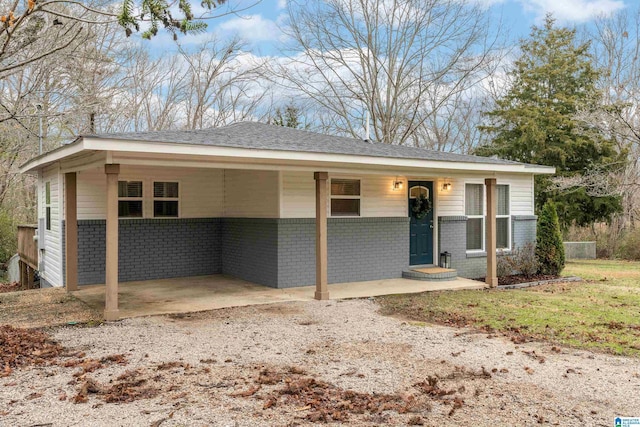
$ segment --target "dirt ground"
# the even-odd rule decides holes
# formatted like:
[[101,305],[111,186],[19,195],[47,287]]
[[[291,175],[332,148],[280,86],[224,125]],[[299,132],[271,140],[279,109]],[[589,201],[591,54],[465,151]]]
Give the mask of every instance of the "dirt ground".
[[190,315],[140,318],[92,327],[65,326],[44,330],[64,348],[61,356],[36,366],[17,367],[0,378],[0,426],[48,425],[53,426],[294,426],[321,422],[356,425],[469,425],[478,426],[519,425],[612,426],[614,416],[640,416],[640,360],[536,343],[515,344],[506,338],[464,329],[428,325],[379,315],[377,302],[370,300],[289,303],[219,310]]
[[101,318],[100,314],[75,297],[67,293],[64,288],[50,288],[24,291],[0,293],[0,325],[11,325],[16,327],[31,328],[67,324],[68,322],[83,323],[99,322]]

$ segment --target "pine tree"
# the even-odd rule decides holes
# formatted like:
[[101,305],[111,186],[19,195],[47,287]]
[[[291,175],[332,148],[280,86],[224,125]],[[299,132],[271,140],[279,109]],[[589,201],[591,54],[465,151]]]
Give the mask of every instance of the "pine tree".
[[275,112],[274,117],[268,119],[268,123],[271,124],[286,127],[301,129],[306,129],[310,126],[302,123],[301,118],[301,109],[294,105],[287,105],[284,110],[284,111],[279,108],[277,108]]
[[[559,28],[554,25],[554,19],[548,14],[542,28],[533,26],[530,38],[521,42],[521,55],[511,73],[513,83],[506,95],[497,101],[497,108],[487,114],[490,124],[479,128],[493,136],[490,143],[477,149],[476,154],[542,165],[554,166],[559,177],[570,177],[596,169],[605,173],[615,164],[621,161],[622,155],[616,152],[612,141],[597,128],[579,120],[576,114],[580,112],[592,112],[600,108],[601,94],[595,85],[600,73],[593,68],[588,43],[577,44],[575,29]],[[536,205],[539,209],[548,198],[556,200],[563,228],[572,223],[583,225],[610,219],[611,215],[622,210],[618,196],[593,197],[583,188],[576,188],[566,194],[550,191],[551,177],[536,177]]]
[[539,216],[537,227],[536,258],[537,256],[540,273],[551,275],[559,275],[565,265],[565,257],[563,244],[557,212],[554,202],[550,200],[545,203]]

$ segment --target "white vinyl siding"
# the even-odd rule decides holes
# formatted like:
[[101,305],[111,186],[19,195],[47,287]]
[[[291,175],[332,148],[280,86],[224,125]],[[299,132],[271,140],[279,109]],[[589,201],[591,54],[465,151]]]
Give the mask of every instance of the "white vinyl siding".
[[[232,170],[224,170],[224,216],[232,218],[277,218],[279,209],[279,199],[278,195],[279,183],[278,171]],[[182,201],[183,205],[186,207],[186,201]]]
[[[402,190],[393,190],[393,183],[396,179],[396,176],[376,175],[352,175],[330,174],[328,182],[333,178],[359,179],[361,188],[360,203],[360,217],[407,217],[407,200],[406,179],[402,179],[404,185]],[[315,218],[315,183],[312,172],[294,172],[284,171],[282,175],[282,218]],[[330,215],[330,203],[328,199],[328,215]]]
[[[437,198],[437,204],[436,215],[441,216],[459,216],[464,215],[464,192],[465,182],[471,182],[484,183],[484,176],[475,174],[469,174],[465,175],[453,175],[446,182],[451,182],[452,188],[448,191],[443,191],[441,187],[445,179],[438,179],[434,184],[434,192]],[[497,184],[508,184],[510,187],[511,210],[510,215],[534,215],[533,202],[533,184],[532,175],[520,174],[504,174],[494,174],[497,179]]]
[[[57,165],[44,170],[40,186],[41,200],[45,202],[45,183],[50,182],[50,196],[51,226],[50,230],[44,230],[45,246],[41,268],[43,267],[42,277],[53,286],[63,286],[62,271],[62,232],[61,221],[63,217],[62,206],[62,197],[61,193],[62,185],[62,175],[59,173]],[[40,209],[39,218],[46,218],[46,209],[43,202]]]

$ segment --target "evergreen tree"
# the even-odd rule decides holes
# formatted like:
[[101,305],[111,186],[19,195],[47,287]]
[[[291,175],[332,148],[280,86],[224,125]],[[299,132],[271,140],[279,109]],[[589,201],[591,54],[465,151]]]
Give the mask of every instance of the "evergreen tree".
[[[497,109],[487,113],[490,125],[479,127],[493,137],[490,143],[477,149],[475,153],[485,156],[496,156],[506,159],[555,167],[559,177],[573,177],[596,169],[605,176],[615,163],[619,163],[623,156],[616,152],[613,142],[596,127],[577,119],[577,113],[593,112],[600,108],[601,94],[595,85],[600,73],[593,68],[588,43],[577,44],[575,30],[555,27],[552,16],[548,14],[541,28],[534,26],[529,39],[521,41],[521,55],[511,73],[513,83],[506,95],[497,101]],[[611,215],[622,210],[618,196],[595,197],[588,194],[585,188],[574,188],[569,192],[561,193],[550,189],[551,177],[539,175],[536,179],[536,205],[538,209],[549,199],[556,200],[563,228],[571,224],[585,225],[609,219]]]
[[294,105],[287,105],[283,111],[279,108],[276,109],[274,117],[270,118],[267,123],[271,124],[286,127],[301,129],[307,129],[308,125],[303,124],[301,120],[301,112],[299,108]]
[[536,258],[537,256],[540,273],[551,275],[559,275],[565,265],[565,257],[563,244],[557,212],[554,202],[550,200],[545,203],[539,216],[537,227]]

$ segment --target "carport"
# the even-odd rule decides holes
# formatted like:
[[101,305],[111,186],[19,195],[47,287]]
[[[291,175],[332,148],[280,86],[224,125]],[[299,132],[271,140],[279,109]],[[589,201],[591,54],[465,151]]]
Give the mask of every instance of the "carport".
[[[141,316],[202,311],[234,307],[297,301],[309,301],[314,299],[315,286],[310,286],[281,289],[267,287],[239,279],[223,275],[204,276],[129,282],[119,283],[119,302],[121,318],[137,317]],[[398,278],[372,281],[343,283],[327,285],[334,299],[362,298],[382,295],[468,289],[484,289],[485,283],[462,278],[446,281],[430,282]],[[72,293],[78,298],[98,311],[104,310],[104,285],[90,285]]]

